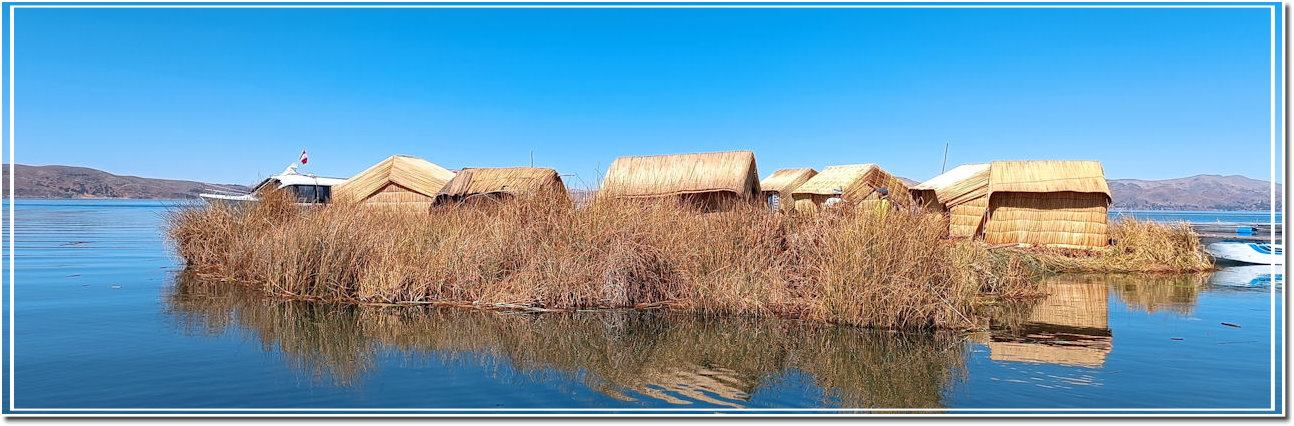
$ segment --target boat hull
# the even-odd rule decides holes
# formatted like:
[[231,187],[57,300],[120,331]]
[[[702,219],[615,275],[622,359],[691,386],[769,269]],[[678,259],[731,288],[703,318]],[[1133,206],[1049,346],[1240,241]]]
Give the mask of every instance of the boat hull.
[[1256,243],[1222,242],[1209,244],[1207,248],[1209,253],[1219,260],[1226,260],[1243,263],[1258,264],[1283,264],[1283,249],[1281,245],[1276,245]]

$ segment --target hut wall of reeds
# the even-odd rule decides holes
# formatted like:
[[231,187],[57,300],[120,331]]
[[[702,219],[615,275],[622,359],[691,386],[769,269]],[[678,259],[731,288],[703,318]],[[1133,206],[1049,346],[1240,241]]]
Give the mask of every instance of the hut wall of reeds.
[[772,196],[776,194],[778,198],[778,210],[783,211],[793,210],[794,206],[792,195],[793,191],[818,173],[817,171],[811,168],[797,168],[793,169],[780,169],[760,182],[761,198],[772,207]]
[[557,203],[571,204],[571,199],[558,173],[552,168],[513,167],[511,168],[467,168],[456,174],[439,192],[434,199],[434,204],[439,205],[451,203],[501,201],[521,196],[533,196],[551,198]]
[[833,197],[836,190],[842,190],[841,198],[847,203],[856,204],[868,199],[878,199],[879,195],[872,191],[883,186],[888,189],[891,202],[900,206],[910,206],[912,201],[908,186],[898,179],[874,164],[859,164],[855,165],[829,166],[792,191],[795,210],[801,212],[813,212],[818,210],[829,198]]
[[598,193],[599,199],[646,199],[676,197],[707,210],[719,210],[732,203],[748,203],[756,200],[760,192],[760,184],[753,151],[731,151],[727,152],[681,154],[617,158],[610,166]]
[[988,194],[989,164],[966,164],[955,168],[913,187],[912,192],[915,198],[922,200],[924,206],[931,211],[949,213],[949,235],[956,237],[972,237],[979,234],[988,203]]
[[982,228],[984,217],[988,207],[988,197],[979,197],[958,205],[956,205],[948,209],[949,219],[949,235],[955,237],[973,237],[979,234]]
[[401,155],[395,155],[376,164],[332,188],[333,201],[339,203],[360,203],[371,206],[405,206],[426,207],[447,182],[454,177],[454,173],[440,166],[419,158]]
[[1108,207],[1111,200],[1110,191],[1100,163],[1095,161],[996,161],[990,167],[988,208],[983,228],[985,241],[991,244],[1023,243],[1038,246],[1085,249],[1106,246],[1108,242]]

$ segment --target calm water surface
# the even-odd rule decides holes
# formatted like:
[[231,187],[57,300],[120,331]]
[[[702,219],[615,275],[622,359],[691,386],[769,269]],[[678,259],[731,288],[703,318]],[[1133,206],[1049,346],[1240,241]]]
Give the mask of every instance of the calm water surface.
[[871,408],[960,410],[1063,409],[1213,409],[1225,412],[1268,412],[1273,398],[1272,371],[1272,303],[1280,308],[1282,280],[1272,280],[1268,267],[1239,267],[1208,275],[1141,277],[1113,275],[1055,277],[1048,280],[1049,297],[1006,316],[998,330],[970,334],[877,332],[788,320],[706,319],[677,314],[618,312],[531,315],[447,310],[342,307],[278,301],[183,273],[161,237],[162,215],[174,203],[145,201],[83,201],[19,200],[16,205],[13,403],[19,412],[65,409],[201,409],[388,408],[422,410],[577,409],[718,410],[736,408]]
[[1277,211],[1273,222],[1271,212],[1230,212],[1208,211],[1152,211],[1130,210],[1112,210],[1109,214],[1111,218],[1130,217],[1142,220],[1150,220],[1170,222],[1183,221],[1194,223],[1218,223],[1269,224],[1282,222],[1282,215]]

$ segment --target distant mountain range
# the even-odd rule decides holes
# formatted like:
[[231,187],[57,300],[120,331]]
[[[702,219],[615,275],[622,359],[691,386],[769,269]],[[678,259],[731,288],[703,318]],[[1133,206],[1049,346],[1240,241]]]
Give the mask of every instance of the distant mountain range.
[[[87,198],[178,199],[195,198],[199,193],[217,191],[248,192],[249,188],[241,185],[204,183],[191,181],[160,179],[116,175],[90,168],[54,165],[46,166],[31,166],[18,164],[14,166],[14,191],[17,198]],[[3,176],[8,179],[10,164],[3,164]],[[3,197],[9,197],[7,186],[3,191]]]
[[[1120,209],[1163,210],[1199,210],[1254,211],[1270,210],[1272,206],[1269,182],[1236,175],[1225,176],[1217,175],[1198,175],[1183,178],[1160,180],[1117,179],[1108,181],[1114,202],[1114,208]],[[1276,202],[1279,209],[1283,204],[1282,185],[1276,185]]]
[[[15,193],[18,198],[105,198],[176,199],[195,198],[199,193],[215,191],[244,192],[250,190],[243,185],[205,183],[192,181],[158,179],[116,175],[91,168],[53,165],[49,166],[15,165]],[[1271,209],[1268,182],[1240,176],[1198,175],[1184,178],[1161,180],[1114,179],[1109,182],[1115,209],[1260,211]],[[594,191],[572,190],[572,198],[585,202],[592,197]],[[1281,186],[1277,185],[1278,208],[1281,202]],[[9,167],[6,163],[3,168],[4,177],[8,177]],[[900,177],[905,182],[915,186],[915,181]],[[7,198],[8,192],[6,187],[3,195]]]

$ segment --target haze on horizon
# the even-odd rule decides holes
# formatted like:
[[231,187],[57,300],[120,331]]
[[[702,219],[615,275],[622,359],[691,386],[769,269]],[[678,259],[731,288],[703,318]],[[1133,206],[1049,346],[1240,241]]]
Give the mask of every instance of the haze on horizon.
[[996,160],[1047,159],[1100,160],[1109,178],[1165,179],[1212,173],[1270,180],[1270,15],[1267,9],[1222,8],[874,9],[677,9],[292,9],[18,9],[15,13],[16,155],[5,162],[86,166],[122,175],[246,184],[284,169],[305,148],[311,156],[305,172],[345,178],[393,154],[415,155],[449,168],[527,166],[555,167],[575,187],[592,186],[615,157],[744,149],[755,151],[761,177],[781,168],[874,162],[897,175],[921,181],[938,174],[946,143],[950,143],[947,166]]

